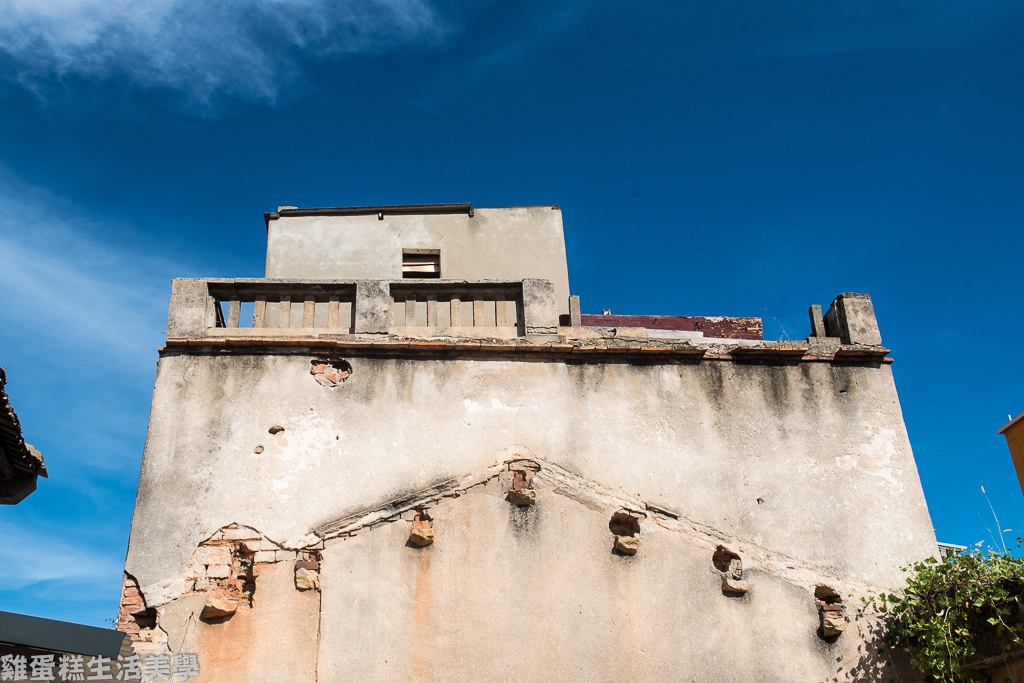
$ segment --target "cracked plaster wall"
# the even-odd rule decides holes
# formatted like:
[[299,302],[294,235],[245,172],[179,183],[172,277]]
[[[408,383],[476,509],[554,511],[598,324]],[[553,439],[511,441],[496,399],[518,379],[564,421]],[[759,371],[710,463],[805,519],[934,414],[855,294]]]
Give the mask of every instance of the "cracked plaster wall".
[[[248,525],[283,547],[317,547],[332,522],[463,476],[491,482],[431,508],[437,545],[419,551],[404,546],[407,521],[382,522],[371,530],[358,522],[323,548],[323,609],[306,616],[317,623],[319,680],[337,680],[344,667],[363,666],[366,680],[419,679],[472,679],[496,656],[491,650],[511,641],[533,666],[558,672],[560,658],[585,648],[601,655],[583,665],[591,680],[654,679],[688,670],[695,680],[822,680],[856,661],[867,635],[845,636],[829,647],[814,635],[813,585],[820,581],[860,595],[899,583],[899,565],[936,553],[935,542],[889,368],[813,363],[774,366],[720,362],[686,365],[580,364],[499,360],[397,360],[346,357],[354,371],[344,384],[328,389],[311,377],[307,356],[165,356],[160,362],[126,569],[150,595],[169,591],[160,616],[194,613],[196,597],[173,595],[198,545],[227,524]],[[510,504],[487,494],[502,463],[520,456],[543,463],[533,525],[510,526]],[[742,556],[752,590],[740,600],[721,595],[710,557],[719,539]],[[608,514],[622,506],[645,513],[639,554],[629,559],[610,555]],[[252,609],[277,598],[286,614],[311,594],[257,589]],[[465,634],[491,633],[467,651],[459,646]],[[680,668],[688,656],[702,662],[700,669]],[[243,608],[230,622],[253,623]],[[626,638],[616,650],[612,633]]]
[[741,599],[722,595],[720,575],[712,564],[713,547],[680,532],[642,521],[639,552],[630,558],[612,554],[607,510],[588,506],[543,485],[535,506],[526,509],[510,506],[492,484],[430,508],[437,541],[426,551],[406,547],[407,524],[386,524],[328,543],[323,553],[323,601],[318,670],[320,680],[344,680],[355,670],[363,681],[507,680],[604,681],[820,681],[843,675],[835,658],[859,661],[856,637],[827,644],[816,635],[818,617],[810,591],[762,569],[746,570],[751,591]]

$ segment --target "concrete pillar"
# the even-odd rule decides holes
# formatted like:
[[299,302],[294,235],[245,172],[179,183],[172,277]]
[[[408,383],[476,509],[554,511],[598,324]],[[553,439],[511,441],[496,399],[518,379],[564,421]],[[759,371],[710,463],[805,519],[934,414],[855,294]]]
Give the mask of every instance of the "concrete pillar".
[[414,327],[416,323],[416,297],[412,294],[407,294],[405,302],[405,327]]
[[280,297],[279,308],[279,313],[278,328],[291,328],[291,297],[284,295]]
[[[580,300],[579,296],[573,295],[569,297],[570,327],[577,328],[581,327],[581,317]],[[819,308],[819,315],[820,313],[820,306]]]
[[523,284],[523,307],[524,331],[526,335],[543,334],[558,334],[558,313],[554,286],[550,281],[541,279],[524,279]]
[[240,323],[240,298],[236,295],[230,298],[229,303],[229,313],[227,323],[227,327],[232,328],[238,328]]
[[426,321],[427,327],[438,327],[438,318],[437,295],[428,295],[426,305]]
[[328,328],[333,329],[337,329],[340,325],[340,297],[337,295],[331,295],[329,299],[328,320]]
[[204,337],[209,326],[214,304],[213,298],[209,294],[208,285],[204,279],[173,279],[168,319],[167,339],[199,338]]
[[484,302],[480,295],[474,295],[473,300],[473,327],[480,327],[484,325]]
[[267,298],[266,295],[256,295],[254,303],[253,328],[265,328],[265,319]]
[[841,293],[832,303],[824,318],[824,324],[827,336],[840,338],[842,344],[881,345],[882,342],[870,295],[859,293]]
[[452,295],[450,302],[450,327],[457,327],[461,326],[461,297],[458,295]]
[[315,319],[315,298],[309,295],[304,298],[303,311],[302,328],[310,328],[314,327]]
[[504,295],[496,295],[495,304],[495,327],[502,327],[507,326],[507,307]]
[[809,310],[809,315],[811,327],[811,337],[821,338],[826,337],[825,328],[821,306],[819,305],[812,305]]
[[356,293],[353,305],[354,313],[354,326],[353,333],[358,334],[387,334],[390,326],[390,294],[387,282],[380,280],[358,280],[356,284]]

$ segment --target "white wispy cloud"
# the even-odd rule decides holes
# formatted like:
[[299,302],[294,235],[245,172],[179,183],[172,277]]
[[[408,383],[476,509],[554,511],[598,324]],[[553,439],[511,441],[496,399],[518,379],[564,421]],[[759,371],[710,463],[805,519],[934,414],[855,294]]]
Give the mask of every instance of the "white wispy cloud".
[[205,101],[218,93],[271,102],[299,72],[300,59],[359,53],[375,53],[412,43],[437,44],[450,30],[428,0],[0,0],[0,49],[7,77],[31,86],[46,80],[70,75],[101,79],[120,76],[146,87],[165,87],[186,91],[196,100]]
[[29,526],[0,522],[0,536],[5,540],[0,546],[0,564],[5,590],[16,589],[35,584],[53,581],[93,584],[108,584],[120,577],[122,568],[118,558],[83,544],[70,542],[62,537],[52,535]]
[[0,216],[0,288],[5,304],[0,315],[0,340],[10,344],[31,338],[36,349],[62,345],[73,339],[77,348],[95,361],[116,358],[128,362],[110,365],[151,369],[153,350],[162,342],[170,279],[185,269],[169,260],[98,240],[92,236],[97,225],[76,216],[74,208],[46,191],[21,182],[8,173],[0,172],[0,202],[7,208]]
[[0,345],[10,393],[28,439],[44,450],[51,478],[38,481],[38,490],[0,520],[0,602],[6,610],[100,625],[115,612],[145,421],[157,347],[162,343],[171,277],[190,271],[188,265],[162,255],[150,243],[132,244],[123,237],[135,232],[131,226],[88,215],[83,207],[23,181],[0,164],[0,280]]

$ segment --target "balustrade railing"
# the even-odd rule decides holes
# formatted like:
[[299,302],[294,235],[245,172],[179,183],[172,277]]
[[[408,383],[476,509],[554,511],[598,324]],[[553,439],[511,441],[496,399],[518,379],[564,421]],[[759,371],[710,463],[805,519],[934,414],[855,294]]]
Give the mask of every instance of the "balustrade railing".
[[312,330],[345,334],[352,333],[355,295],[355,284],[264,282],[209,283],[209,294],[213,300],[215,333],[231,330],[250,330],[254,333],[273,330]]
[[389,287],[391,302],[391,332],[397,334],[441,334],[454,335],[479,333],[486,331],[494,336],[513,337],[521,335],[522,309],[522,282],[438,282],[424,283],[392,282]]
[[294,281],[263,279],[176,279],[173,284],[167,338],[224,337],[292,337],[358,334],[386,334],[408,336],[460,336],[501,338],[558,333],[553,287],[547,280],[495,281],[416,280]]

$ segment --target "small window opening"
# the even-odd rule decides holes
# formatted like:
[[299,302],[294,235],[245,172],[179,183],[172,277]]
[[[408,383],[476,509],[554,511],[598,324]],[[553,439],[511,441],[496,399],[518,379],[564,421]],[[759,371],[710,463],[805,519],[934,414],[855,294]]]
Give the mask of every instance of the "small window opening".
[[402,273],[403,278],[440,278],[440,254],[438,250],[403,250]]

